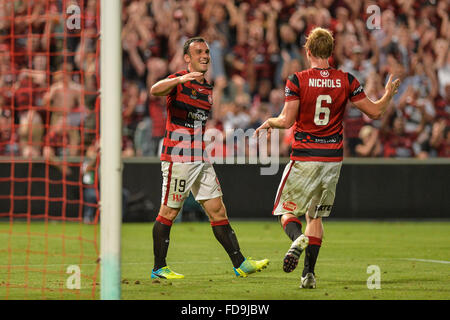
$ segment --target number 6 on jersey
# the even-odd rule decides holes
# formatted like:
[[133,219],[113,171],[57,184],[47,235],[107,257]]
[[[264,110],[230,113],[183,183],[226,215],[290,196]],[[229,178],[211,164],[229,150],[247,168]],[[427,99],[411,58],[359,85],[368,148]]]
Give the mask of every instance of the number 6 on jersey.
[[[314,119],[314,123],[319,126],[324,126],[328,124],[329,123],[330,109],[326,107],[322,107],[322,103],[324,100],[327,104],[331,104],[332,100],[330,95],[319,95],[316,101],[316,109]],[[321,120],[321,114],[324,114],[323,118]]]

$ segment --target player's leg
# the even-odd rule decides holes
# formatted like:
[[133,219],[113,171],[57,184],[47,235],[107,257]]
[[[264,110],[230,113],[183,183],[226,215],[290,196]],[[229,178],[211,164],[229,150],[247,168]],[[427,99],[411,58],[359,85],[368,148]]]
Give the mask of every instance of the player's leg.
[[299,236],[303,234],[302,231],[302,224],[300,220],[294,214],[288,213],[286,213],[279,216],[279,220],[282,227],[286,234],[291,240],[292,241],[296,240]]
[[229,256],[234,267],[238,268],[245,259],[240,250],[240,246],[235,233],[230,224],[227,215],[226,210],[221,197],[216,197],[218,198],[200,201],[210,221],[213,233],[218,242],[221,244]]
[[183,204],[184,200],[189,193],[193,182],[198,174],[193,165],[189,164],[167,162],[163,161],[161,165],[163,178],[161,207],[153,227],[153,237],[154,267],[152,273],[152,278],[161,278],[170,279],[183,278],[184,276],[174,272],[167,267],[166,259],[170,241],[170,233],[173,222],[177,216]]
[[210,220],[213,232],[216,238],[228,254],[233,265],[236,276],[241,277],[247,277],[250,273],[258,272],[267,267],[269,263],[269,259],[258,260],[254,260],[250,258],[245,258],[241,252],[238,240],[236,235],[230,224],[226,213],[226,209],[222,201],[222,197],[219,197],[202,201],[201,202]]
[[305,216],[307,224],[305,232],[309,239],[309,245],[305,251],[304,269],[302,273],[301,284],[301,288],[316,288],[315,273],[315,267],[321,246],[324,232],[322,221],[322,217],[328,217],[331,213],[335,197],[336,188],[342,163],[322,163],[320,173],[319,171],[317,178],[321,183],[321,191],[312,201]]
[[283,270],[286,272],[291,272],[297,267],[300,256],[308,244],[308,238],[302,234],[302,225],[297,216],[304,214],[306,210],[306,205],[309,201],[310,191],[306,188],[300,188],[304,185],[314,185],[305,179],[312,175],[305,173],[305,169],[303,164],[292,161],[285,168],[277,193],[273,210],[273,214],[280,216],[280,222],[283,229],[292,242],[283,260]]
[[323,226],[321,217],[311,218],[307,213],[306,217],[307,225],[305,230],[305,234],[309,239],[309,244],[305,251],[304,269],[303,269],[301,281],[301,288],[315,288],[316,284],[315,279],[315,267],[316,263],[319,253],[321,247],[323,235]]
[[252,260],[251,258],[246,259],[241,252],[237,237],[229,222],[226,209],[222,199],[222,191],[214,169],[211,164],[205,163],[202,171],[197,180],[192,187],[192,192],[196,200],[200,202],[209,218],[213,232],[217,240],[223,247],[229,256],[237,276],[245,277],[249,274],[254,272],[259,271],[267,266],[269,262],[267,259],[259,261]]
[[295,214],[291,212],[296,209],[297,205],[289,199],[286,198],[286,193],[290,193],[289,192],[292,185],[288,179],[291,174],[292,169],[295,162],[291,161],[286,167],[283,173],[282,179],[278,189],[276,197],[273,211],[273,215],[277,215],[280,223],[283,229],[289,238],[293,241],[297,239],[302,233],[302,224]]
[[183,278],[183,276],[172,271],[167,266],[166,259],[170,241],[170,233],[173,222],[180,210],[180,208],[171,208],[162,204],[160,210],[153,227],[153,241],[154,263],[154,267],[152,273],[152,278],[164,278],[166,279]]
[[282,215],[280,219],[281,224],[285,232],[292,241],[290,248],[287,251],[283,260],[283,270],[286,272],[292,272],[297,267],[299,259],[302,253],[308,245],[309,240],[308,237],[302,234],[302,225],[299,219],[295,215],[287,213]]

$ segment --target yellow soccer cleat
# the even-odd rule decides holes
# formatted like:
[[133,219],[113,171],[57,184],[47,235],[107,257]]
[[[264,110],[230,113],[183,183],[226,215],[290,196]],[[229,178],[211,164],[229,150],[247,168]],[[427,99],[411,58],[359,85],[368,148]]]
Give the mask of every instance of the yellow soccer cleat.
[[151,279],[183,279],[184,277],[184,275],[173,272],[168,266],[166,266],[157,270],[156,271],[152,270],[151,277]]
[[269,263],[269,259],[258,260],[254,260],[251,258],[247,258],[249,259],[245,259],[239,267],[240,268],[234,268],[234,271],[237,277],[246,277],[250,274],[257,272],[259,272],[267,267]]

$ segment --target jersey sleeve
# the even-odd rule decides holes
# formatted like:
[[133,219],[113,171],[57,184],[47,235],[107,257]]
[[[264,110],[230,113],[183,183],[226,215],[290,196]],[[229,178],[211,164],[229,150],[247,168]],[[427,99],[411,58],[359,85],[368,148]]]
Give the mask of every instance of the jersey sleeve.
[[[167,78],[168,79],[172,79],[183,75],[182,73],[178,72],[177,73],[169,75]],[[176,93],[177,91],[177,87],[179,86],[175,86],[170,92],[168,95],[172,95]]]
[[299,80],[296,74],[291,74],[288,78],[286,82],[285,91],[285,101],[288,102],[286,101],[300,100],[300,85]]
[[362,86],[359,82],[352,74],[348,73],[349,88],[350,88],[349,98],[351,102],[355,102],[360,100],[366,97],[366,95]]

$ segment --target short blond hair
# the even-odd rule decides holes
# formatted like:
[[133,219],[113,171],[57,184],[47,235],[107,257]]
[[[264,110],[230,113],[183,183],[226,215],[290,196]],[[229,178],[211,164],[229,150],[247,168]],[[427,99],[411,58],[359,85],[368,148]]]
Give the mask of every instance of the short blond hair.
[[311,52],[311,55],[317,58],[327,59],[331,56],[334,46],[334,39],[330,30],[318,27],[312,30],[309,34],[306,40],[307,40],[305,44],[305,48]]

